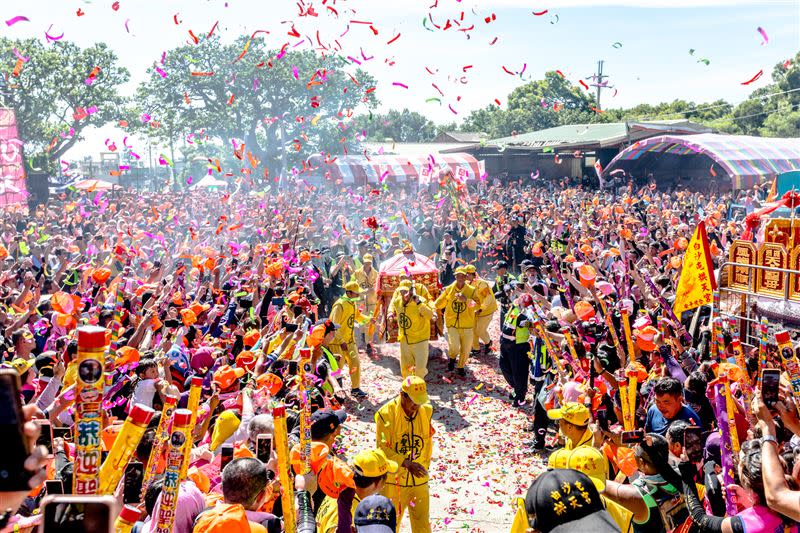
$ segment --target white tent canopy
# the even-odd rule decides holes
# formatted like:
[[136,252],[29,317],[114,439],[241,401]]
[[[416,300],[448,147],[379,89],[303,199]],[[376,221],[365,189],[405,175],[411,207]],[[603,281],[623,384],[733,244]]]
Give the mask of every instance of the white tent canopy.
[[220,180],[215,178],[211,175],[207,175],[191,187],[193,188],[202,188],[221,187],[225,187],[229,185],[226,181]]

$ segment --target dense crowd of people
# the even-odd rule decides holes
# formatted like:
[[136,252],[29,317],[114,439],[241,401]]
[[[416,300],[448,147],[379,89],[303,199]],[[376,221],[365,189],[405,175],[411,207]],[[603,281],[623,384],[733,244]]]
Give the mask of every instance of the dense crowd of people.
[[[84,491],[76,458],[85,442],[81,334],[93,326],[106,330],[99,446],[112,457],[125,446],[132,449],[108,484],[101,473],[98,493],[114,497],[116,531],[250,531],[391,532],[408,513],[413,533],[431,531],[429,473],[437,453],[433,445],[435,403],[428,398],[426,382],[470,378],[471,357],[497,354],[497,370],[508,384],[509,404],[530,421],[528,442],[491,443],[496,446],[524,446],[547,466],[518,503],[512,531],[684,531],[761,532],[796,531],[800,513],[800,418],[790,369],[758,347],[746,350],[743,369],[733,357],[739,334],[736,322],[720,324],[706,305],[676,317],[668,312],[676,291],[684,251],[699,221],[705,222],[715,268],[746,227],[727,216],[733,201],[755,205],[765,200],[764,190],[714,195],[623,185],[611,191],[521,183],[462,183],[444,172],[438,186],[426,190],[293,186],[274,194],[255,191],[147,193],[126,190],[67,192],[32,211],[6,211],[0,230],[0,349],[4,366],[18,374],[24,434],[34,447],[24,462],[30,490],[0,493],[3,531],[29,531],[49,517],[38,510],[45,496]],[[349,412],[368,396],[361,386],[361,358],[381,355],[381,343],[393,323],[398,329],[401,371],[392,387],[398,394],[375,413],[375,440],[348,458],[336,446]],[[434,289],[406,274],[385,303],[377,285],[381,263],[399,254],[430,257],[439,269],[439,282]],[[446,336],[448,365],[445,376],[428,372],[429,341],[437,332]],[[766,368],[782,370],[777,401],[762,398],[758,380]],[[65,532],[87,512],[75,503],[53,519]],[[141,413],[146,413],[140,438],[122,440]]]

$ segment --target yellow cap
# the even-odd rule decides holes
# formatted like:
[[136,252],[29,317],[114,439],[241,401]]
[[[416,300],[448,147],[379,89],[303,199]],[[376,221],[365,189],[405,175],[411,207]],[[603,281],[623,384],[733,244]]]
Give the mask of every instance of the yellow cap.
[[429,402],[429,398],[427,392],[425,381],[420,377],[411,375],[405,378],[402,383],[402,392],[406,393],[415,404],[422,405]]
[[357,282],[353,281],[347,283],[344,287],[345,291],[352,292],[359,294],[361,293],[361,288]]
[[476,268],[474,265],[470,264],[463,267],[464,272],[468,274],[472,274],[476,273]]
[[459,274],[463,275],[466,275],[467,273],[465,267],[457,267],[454,272],[457,276]]
[[588,408],[581,403],[573,402],[568,402],[557,409],[551,409],[546,412],[549,419],[556,420],[562,419],[577,426],[587,426],[590,420],[590,414]]
[[394,461],[387,459],[383,451],[379,449],[370,449],[359,452],[352,460],[353,466],[353,470],[358,474],[368,477],[379,477],[389,473],[395,473],[398,469],[398,464]]
[[374,259],[373,256],[373,255],[367,253],[363,255],[362,260],[365,263],[372,263]]

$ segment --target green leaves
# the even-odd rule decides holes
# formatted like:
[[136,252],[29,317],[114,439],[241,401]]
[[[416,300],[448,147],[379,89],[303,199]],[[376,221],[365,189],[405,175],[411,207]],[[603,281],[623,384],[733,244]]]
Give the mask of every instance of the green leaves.
[[[116,119],[124,100],[119,93],[119,86],[129,80],[129,71],[118,65],[116,54],[101,42],[83,50],[73,43],[63,40],[45,45],[36,39],[16,40],[1,38],[0,49],[10,53],[15,47],[22,55],[30,58],[14,76],[15,62],[7,61],[0,64],[0,73],[9,80],[2,89],[2,103],[16,111],[20,135],[25,143],[26,155],[47,160],[48,169],[54,171],[62,154],[81,138],[81,132],[88,126],[99,126]],[[79,108],[87,109],[94,105],[98,110],[81,118],[73,116]],[[96,66],[100,69],[89,85],[85,81]]]

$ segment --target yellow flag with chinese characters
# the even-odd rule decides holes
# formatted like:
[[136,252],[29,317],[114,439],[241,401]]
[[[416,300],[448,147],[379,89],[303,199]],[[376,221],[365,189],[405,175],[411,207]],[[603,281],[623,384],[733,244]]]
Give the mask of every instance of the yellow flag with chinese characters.
[[674,305],[674,312],[679,318],[682,312],[712,303],[713,293],[717,288],[713,270],[707,234],[704,221],[699,223],[685,253]]

